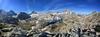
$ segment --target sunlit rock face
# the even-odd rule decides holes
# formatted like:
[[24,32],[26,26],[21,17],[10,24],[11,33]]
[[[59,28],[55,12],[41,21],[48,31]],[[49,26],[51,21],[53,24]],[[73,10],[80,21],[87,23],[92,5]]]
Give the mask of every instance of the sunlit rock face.
[[69,15],[72,14],[73,12],[69,10],[65,10],[64,13],[64,14],[68,14],[66,15],[70,14]]
[[33,18],[40,16],[39,15],[39,14],[32,14],[30,15],[32,19]]

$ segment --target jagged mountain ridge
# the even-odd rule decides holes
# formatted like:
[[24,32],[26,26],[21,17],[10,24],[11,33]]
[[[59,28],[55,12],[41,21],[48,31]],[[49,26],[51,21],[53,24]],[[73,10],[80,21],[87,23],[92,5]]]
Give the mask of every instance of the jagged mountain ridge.
[[[91,37],[95,37],[95,36],[99,37],[100,33],[99,35],[100,29],[99,31],[100,25],[100,21],[99,17],[100,19],[99,13],[100,15],[99,11],[97,14],[96,12],[89,15],[83,16],[84,15],[79,15],[74,13],[68,12],[67,11],[63,13],[55,13],[41,14],[37,14],[35,13],[34,15],[34,13],[30,15],[29,15],[25,13],[23,15],[23,13],[16,14],[18,15],[16,15],[17,17],[12,17],[11,16],[11,20],[7,18],[8,21],[4,23],[1,23],[0,26],[1,24],[0,28],[0,32],[1,34],[0,35],[2,36],[9,37],[13,36],[11,37],[51,37],[49,36],[54,37],[52,36],[57,37],[59,37],[57,36],[62,37],[74,37],[72,36],[77,37],[81,37],[79,36],[84,37],[89,37],[87,36]],[[15,22],[17,22],[17,25],[13,26],[12,25],[14,25],[15,24],[11,23],[12,21],[14,22],[15,19]],[[19,14],[22,15],[24,16],[20,16],[19,15]],[[5,16],[10,18],[10,17],[5,15]],[[18,18],[18,16],[19,16],[21,18]],[[12,19],[13,18],[15,18],[13,20]],[[16,21],[17,19],[18,21]],[[9,24],[13,24],[11,25]]]

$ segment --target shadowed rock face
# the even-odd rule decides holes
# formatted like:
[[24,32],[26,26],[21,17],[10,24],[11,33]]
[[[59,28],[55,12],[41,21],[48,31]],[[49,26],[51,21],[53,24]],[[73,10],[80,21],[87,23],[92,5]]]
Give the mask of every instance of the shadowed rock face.
[[4,15],[2,16],[7,15],[7,12],[4,10],[0,9],[0,15]]
[[30,14],[29,16],[28,14],[24,12],[20,12],[20,14],[18,14],[17,18],[21,20],[25,20],[29,18],[30,18]]
[[3,22],[3,20],[6,16],[7,18],[7,13],[3,10],[0,9],[0,22]]
[[10,10],[11,11],[7,12],[7,15],[10,16],[16,16],[17,15],[14,11]]
[[13,11],[12,10],[8,12],[4,11],[5,10],[0,10],[0,23],[4,23],[13,24],[17,24],[18,23],[18,19],[17,19],[11,16],[16,16],[17,14]]
[[17,18],[9,17],[7,17],[3,19],[4,24],[5,23],[12,24],[18,24],[18,22],[19,22]]
[[96,25],[96,27],[94,28],[96,32],[100,32],[100,25]]

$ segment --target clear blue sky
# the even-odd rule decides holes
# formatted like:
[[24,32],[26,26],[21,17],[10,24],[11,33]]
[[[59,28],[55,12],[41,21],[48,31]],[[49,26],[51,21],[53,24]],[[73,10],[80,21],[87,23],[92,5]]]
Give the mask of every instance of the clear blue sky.
[[100,11],[100,0],[0,0],[0,9],[8,10],[21,11],[33,11],[31,10],[38,11],[46,11],[51,10],[64,9],[66,8],[76,12],[79,13],[87,13],[93,11]]

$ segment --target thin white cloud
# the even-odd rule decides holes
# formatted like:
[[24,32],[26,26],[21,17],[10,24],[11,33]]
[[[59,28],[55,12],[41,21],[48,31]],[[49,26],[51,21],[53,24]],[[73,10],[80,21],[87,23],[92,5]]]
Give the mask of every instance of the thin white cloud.
[[50,10],[48,9],[52,8],[52,6],[56,6],[54,4],[62,0],[55,0],[53,1],[47,5],[45,6],[45,10]]

